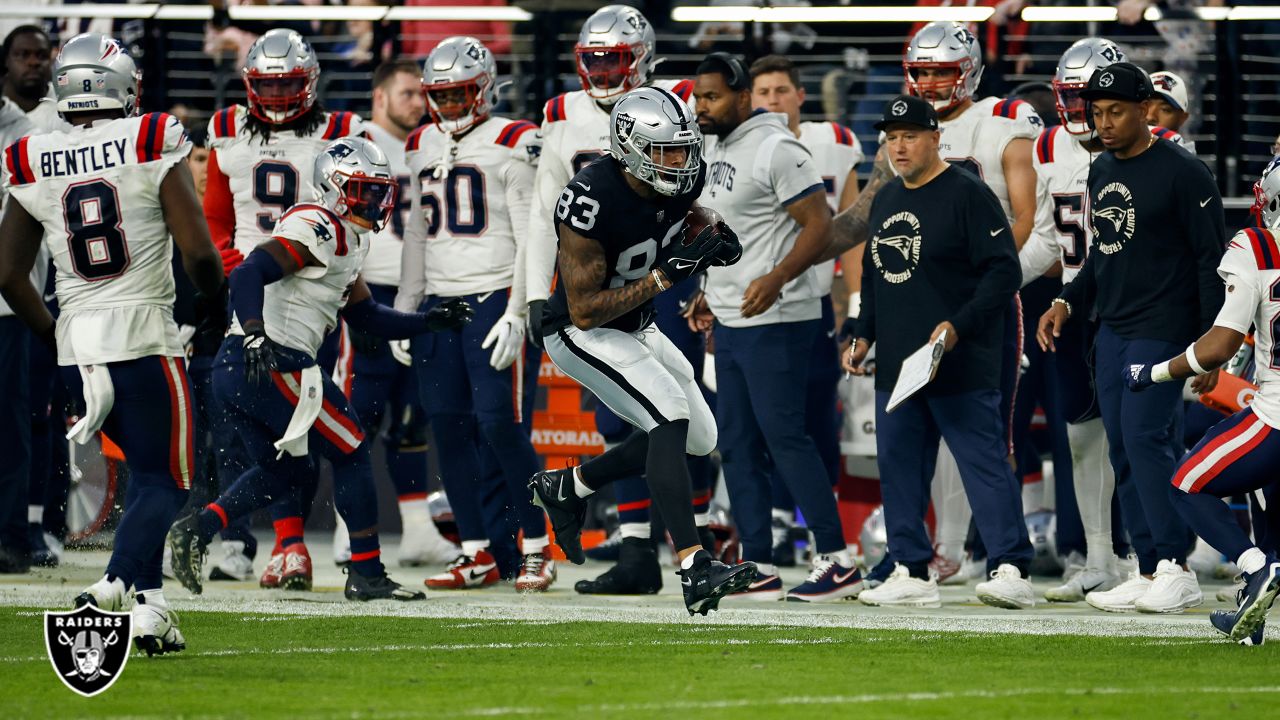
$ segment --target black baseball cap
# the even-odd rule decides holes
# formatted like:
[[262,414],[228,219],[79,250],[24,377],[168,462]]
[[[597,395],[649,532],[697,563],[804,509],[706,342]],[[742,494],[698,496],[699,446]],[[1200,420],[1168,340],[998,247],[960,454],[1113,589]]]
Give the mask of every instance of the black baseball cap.
[[920,98],[909,95],[899,95],[891,100],[885,105],[881,120],[873,126],[878,131],[885,131],[890,124],[905,124],[917,126],[929,130],[937,130],[939,126],[938,114],[931,104]]
[[1147,73],[1136,65],[1126,62],[1118,62],[1096,71],[1090,78],[1086,89],[1080,92],[1079,96],[1088,102],[1102,99],[1110,99],[1133,102],[1139,102],[1153,97],[1155,93],[1153,84]]

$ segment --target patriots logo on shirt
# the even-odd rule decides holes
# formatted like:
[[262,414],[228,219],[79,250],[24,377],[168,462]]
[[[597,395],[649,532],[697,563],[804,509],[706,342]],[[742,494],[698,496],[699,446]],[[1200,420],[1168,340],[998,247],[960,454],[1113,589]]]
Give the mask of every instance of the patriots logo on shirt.
[[312,227],[317,239],[324,243],[333,239],[333,236],[326,224],[322,222],[307,220],[307,223]]

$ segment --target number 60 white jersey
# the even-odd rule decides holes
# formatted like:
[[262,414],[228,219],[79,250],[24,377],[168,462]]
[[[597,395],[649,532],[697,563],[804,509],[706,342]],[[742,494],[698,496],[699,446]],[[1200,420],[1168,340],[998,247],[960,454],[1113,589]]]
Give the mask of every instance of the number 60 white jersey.
[[453,297],[512,288],[523,306],[523,283],[514,283],[515,256],[525,236],[536,160],[541,147],[536,124],[522,120],[514,121],[495,116],[479,123],[456,142],[434,125],[419,127],[406,140],[406,160],[410,175],[411,210],[404,242],[400,288],[395,307],[407,311],[415,310],[427,295]]
[[4,151],[3,185],[15,200],[43,225],[45,242],[55,264],[57,296],[61,311],[56,328],[59,365],[85,365],[124,361],[152,355],[181,356],[183,352],[172,315],[175,296],[172,268],[172,243],[161,206],[160,187],[169,170],[188,155],[191,145],[179,120],[165,113],[155,113],[23,138]]

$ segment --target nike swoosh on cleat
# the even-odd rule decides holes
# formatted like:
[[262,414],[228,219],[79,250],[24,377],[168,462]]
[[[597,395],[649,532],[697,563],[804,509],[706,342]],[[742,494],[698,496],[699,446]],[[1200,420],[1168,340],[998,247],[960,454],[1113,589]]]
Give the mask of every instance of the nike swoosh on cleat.
[[844,574],[843,575],[837,574],[833,578],[836,583],[844,583],[851,577],[852,577],[858,573],[858,570],[855,568]]
[[469,570],[471,580],[475,580],[482,579],[489,571],[493,567],[490,567],[478,573],[475,569]]

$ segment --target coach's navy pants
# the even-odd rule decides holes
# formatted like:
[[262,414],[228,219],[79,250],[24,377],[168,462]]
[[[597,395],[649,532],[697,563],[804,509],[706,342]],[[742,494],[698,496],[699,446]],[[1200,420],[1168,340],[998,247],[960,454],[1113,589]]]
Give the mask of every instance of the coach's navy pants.
[[930,492],[940,439],[945,439],[956,460],[977,528],[988,554],[988,570],[1008,562],[1026,573],[1033,554],[1022,510],[1021,489],[1006,459],[1008,448],[1002,416],[1001,392],[989,389],[936,397],[917,394],[888,414],[885,410],[890,392],[876,392],[877,451],[889,552],[897,562],[912,568],[913,575],[922,577],[934,551],[924,524],[930,500]]
[[25,555],[30,552],[27,536],[27,512],[31,463],[31,422],[28,345],[35,341],[26,325],[18,317],[8,316],[0,318],[0,392],[4,399],[0,404],[0,471],[0,546],[16,554]]
[[805,427],[806,391],[815,336],[820,330],[820,319],[733,329],[717,322],[714,332],[717,391],[716,415],[724,474],[742,544],[744,560],[772,563],[770,468],[775,466],[814,534],[817,554],[837,553],[845,548],[840,519],[826,468]]
[[1179,563],[1185,563],[1190,537],[1188,529],[1173,507],[1170,480],[1178,459],[1173,450],[1183,410],[1181,382],[1160,383],[1140,393],[1128,392],[1122,377],[1130,364],[1161,362],[1183,352],[1185,347],[1163,341],[1122,338],[1104,324],[1098,332],[1096,347],[1097,368],[1096,379],[1099,401],[1126,526],[1143,574],[1153,574],[1160,559],[1171,559]]

